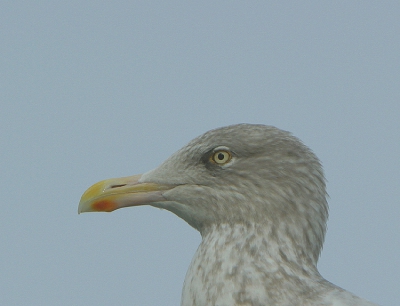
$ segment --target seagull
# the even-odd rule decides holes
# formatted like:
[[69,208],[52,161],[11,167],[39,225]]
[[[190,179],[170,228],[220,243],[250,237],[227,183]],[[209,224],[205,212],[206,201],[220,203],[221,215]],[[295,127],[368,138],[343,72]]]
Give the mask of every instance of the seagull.
[[323,244],[328,216],[327,194],[322,166],[316,155],[298,139],[290,133],[271,126],[255,124],[238,124],[211,130],[196,138],[171,156],[156,169],[140,175],[104,180],[95,184],[84,193],[79,204],[78,213],[99,211],[110,212],[123,207],[146,205],[168,210],[184,220],[201,233],[202,239],[185,277],[181,301],[181,306],[265,306],[269,305],[280,306],[368,306],[375,305],[325,280],[318,271],[317,264]]

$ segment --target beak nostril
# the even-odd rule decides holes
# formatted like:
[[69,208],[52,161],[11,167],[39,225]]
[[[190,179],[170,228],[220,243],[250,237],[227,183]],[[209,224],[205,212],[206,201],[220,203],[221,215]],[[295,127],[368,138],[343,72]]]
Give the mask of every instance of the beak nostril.
[[122,187],[127,185],[125,184],[118,184],[116,185],[112,185],[108,188],[117,188]]

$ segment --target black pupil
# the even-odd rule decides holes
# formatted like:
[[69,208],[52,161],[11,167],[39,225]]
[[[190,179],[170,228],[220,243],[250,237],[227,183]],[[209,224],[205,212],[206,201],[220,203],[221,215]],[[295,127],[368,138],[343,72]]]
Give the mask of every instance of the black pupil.
[[217,156],[217,157],[219,160],[223,160],[224,158],[224,154],[223,153],[219,153]]

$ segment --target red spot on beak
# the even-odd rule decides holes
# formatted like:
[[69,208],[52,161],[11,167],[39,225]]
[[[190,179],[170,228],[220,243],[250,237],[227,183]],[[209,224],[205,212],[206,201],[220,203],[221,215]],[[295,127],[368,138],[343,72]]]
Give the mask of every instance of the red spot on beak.
[[109,200],[101,200],[92,204],[92,207],[94,211],[102,211],[109,212],[113,211],[117,209],[117,205],[113,202]]

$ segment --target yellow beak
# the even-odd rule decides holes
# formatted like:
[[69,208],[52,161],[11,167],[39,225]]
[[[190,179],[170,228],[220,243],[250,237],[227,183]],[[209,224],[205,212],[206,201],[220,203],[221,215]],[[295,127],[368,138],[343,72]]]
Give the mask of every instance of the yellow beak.
[[111,179],[101,181],[95,184],[85,191],[81,198],[78,209],[78,213],[99,211],[110,212],[124,207],[143,205],[167,200],[161,195],[165,191],[176,187],[172,185],[163,185],[152,183],[139,183],[142,174],[133,176]]

